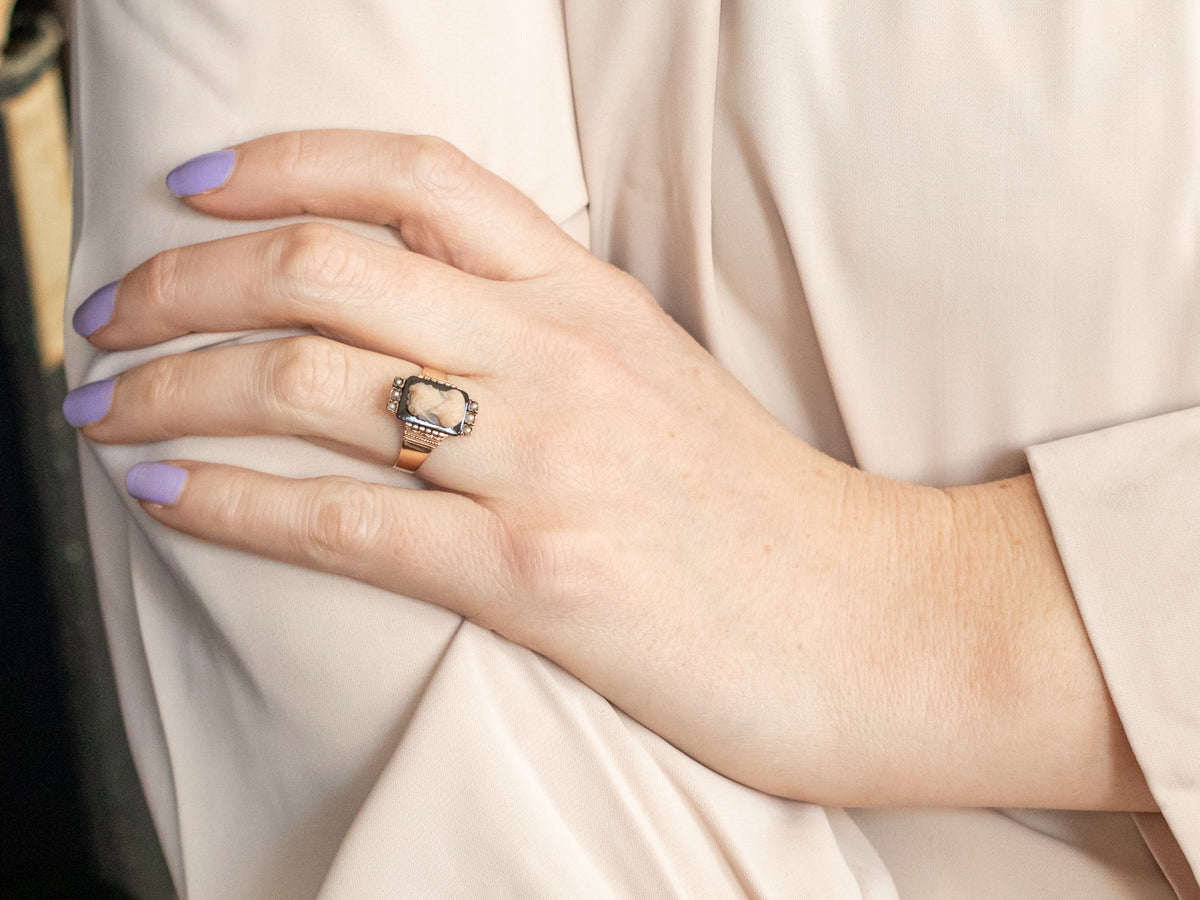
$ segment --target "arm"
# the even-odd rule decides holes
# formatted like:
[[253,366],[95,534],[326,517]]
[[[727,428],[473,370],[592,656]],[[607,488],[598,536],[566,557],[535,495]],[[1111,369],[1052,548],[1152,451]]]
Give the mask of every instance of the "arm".
[[134,486],[148,513],[170,527],[243,550],[344,575],[437,603],[546,655],[702,762],[760,789],[828,804],[1022,805],[1144,809],[1152,807],[1091,652],[1030,479],[945,491],[870,476],[831,460],[789,435],[630,278],[587,255],[519,194],[443,144],[417,139],[335,133],[271,138],[242,145],[227,183],[187,199],[200,212],[245,220],[310,212],[394,224],[413,252],[397,251],[321,224],[265,232],[161,254],[121,281],[111,320],[89,334],[102,350],[139,347],[190,331],[309,325],[322,335],[167,357],[124,374],[76,424],[99,443],[146,442],[183,434],[298,433],[380,463],[380,482],[398,449],[399,431],[380,408],[391,378],[425,364],[451,373],[483,406],[476,435],[446,441],[421,469],[427,493],[341,479],[298,481],[181,460]]

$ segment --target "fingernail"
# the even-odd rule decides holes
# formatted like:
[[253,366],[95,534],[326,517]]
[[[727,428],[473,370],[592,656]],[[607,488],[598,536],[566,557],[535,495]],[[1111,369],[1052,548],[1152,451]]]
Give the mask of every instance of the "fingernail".
[[97,421],[107,414],[110,407],[115,383],[115,377],[83,385],[69,392],[64,399],[62,407],[64,416],[69,424],[74,427],[81,427]]
[[201,155],[187,161],[172,170],[166,177],[166,186],[177,197],[190,196],[214,189],[223,185],[232,172],[236,158],[236,152],[230,148]]
[[88,337],[111,320],[118,282],[114,281],[91,294],[77,309],[73,315],[72,324],[74,330],[83,337]]
[[188,474],[186,470],[169,464],[156,462],[135,463],[127,473],[125,481],[127,492],[136,499],[164,505],[171,505],[178,500]]

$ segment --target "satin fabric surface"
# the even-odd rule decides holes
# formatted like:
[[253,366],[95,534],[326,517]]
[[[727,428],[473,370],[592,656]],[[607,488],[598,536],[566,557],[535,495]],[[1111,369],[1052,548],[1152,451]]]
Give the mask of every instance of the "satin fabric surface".
[[[207,546],[152,524],[119,487],[132,462],[175,457],[218,460],[292,476],[338,473],[414,487],[415,481],[289,438],[185,439],[147,447],[82,447],[87,501],[104,611],[131,742],[179,894],[186,898],[351,897],[1140,897],[1196,896],[1191,868],[1200,865],[1200,723],[1193,698],[1200,696],[1200,304],[1197,299],[1200,168],[1200,24],[1191,4],[955,3],[609,0],[414,3],[397,0],[78,1],[73,32],[77,165],[76,246],[68,309],[158,250],[269,224],[219,222],[189,212],[162,188],[162,175],[185,158],[269,132],[321,126],[438,133],[515,183],[597,254],[629,270],[785,424],[825,452],[878,473],[942,486],[1033,471],[1108,685],[1164,816],[978,810],[844,811],[770,798],[713,774],[641,727],[550,663],[442,610],[348,581]],[[161,354],[264,337],[257,334],[195,334],[141,351],[101,354],[68,335],[70,382],[94,381]]]

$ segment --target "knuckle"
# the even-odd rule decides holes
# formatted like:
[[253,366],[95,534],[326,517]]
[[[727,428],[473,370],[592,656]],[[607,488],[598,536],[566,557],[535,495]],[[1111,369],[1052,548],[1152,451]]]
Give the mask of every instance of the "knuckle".
[[605,463],[609,459],[611,439],[607,434],[597,434],[580,415],[562,412],[556,427],[543,429],[541,433],[530,440],[528,459],[531,466],[546,483],[568,489],[572,486],[598,484],[612,475],[605,471]]
[[263,499],[261,494],[253,489],[253,482],[248,473],[233,472],[229,478],[219,480],[214,484],[215,495],[206,510],[213,529],[222,534],[236,534],[250,523],[256,524],[261,521],[263,509]]
[[351,364],[346,346],[320,336],[302,336],[276,341],[265,357],[264,392],[267,398],[292,417],[316,423],[329,420],[345,409],[348,403],[346,396]]
[[540,600],[558,593],[561,572],[568,567],[566,560],[567,553],[562,534],[548,528],[532,526],[509,531],[505,554],[508,569],[513,573],[513,579],[518,593]]
[[182,358],[175,356],[164,356],[146,363],[138,374],[138,379],[141,395],[139,399],[143,409],[148,412],[165,424],[172,418],[172,414],[175,410],[187,408],[189,381],[185,374]]
[[593,386],[602,390],[617,380],[620,373],[614,370],[621,360],[602,333],[598,333],[587,323],[557,321],[537,324],[527,335],[537,356],[545,360],[552,371],[568,371],[576,374],[578,384]]
[[374,549],[382,544],[387,547],[387,536],[391,529],[386,504],[380,491],[348,477],[332,476],[313,482],[309,501],[304,508],[303,519],[296,533],[302,543],[301,552],[320,561],[345,561],[341,569],[358,561],[370,558]]
[[565,487],[603,484],[617,476],[623,449],[613,440],[612,422],[667,421],[672,413],[648,386],[645,374],[615,349],[582,330],[562,325],[540,331],[536,345],[525,344],[525,358],[536,358],[545,371],[571,371],[573,383],[565,390],[542,393],[538,398],[542,413],[535,427],[519,427],[522,462],[545,483]]
[[461,196],[468,189],[477,173],[477,167],[467,154],[446,140],[431,136],[420,136],[411,149],[411,171],[415,185],[426,193],[440,198]]
[[506,567],[511,573],[515,593],[529,601],[546,616],[564,616],[570,618],[587,607],[590,600],[609,590],[616,580],[610,541],[597,534],[565,527],[559,528],[541,526],[510,534],[506,546]]
[[171,249],[157,253],[146,262],[144,272],[144,296],[149,308],[148,313],[154,316],[170,309],[179,290],[180,276],[180,249]]
[[280,133],[274,136],[273,158],[276,173],[285,181],[303,180],[314,167],[320,165],[323,152],[319,135],[303,131]]
[[281,229],[276,255],[276,276],[283,294],[294,300],[307,303],[320,303],[328,300],[339,291],[353,286],[362,279],[363,261],[348,233],[334,225],[318,222],[307,222]]

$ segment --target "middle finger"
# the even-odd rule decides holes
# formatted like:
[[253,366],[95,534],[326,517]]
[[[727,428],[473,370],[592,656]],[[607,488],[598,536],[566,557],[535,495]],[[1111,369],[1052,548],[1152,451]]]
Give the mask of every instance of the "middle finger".
[[189,332],[221,332],[306,325],[347,343],[456,373],[488,372],[498,362],[497,352],[516,331],[511,313],[496,298],[495,284],[424,256],[372,240],[327,223],[306,222],[163,251],[141,265],[116,284],[93,294],[75,316],[75,328],[101,349],[116,350],[148,346]]

